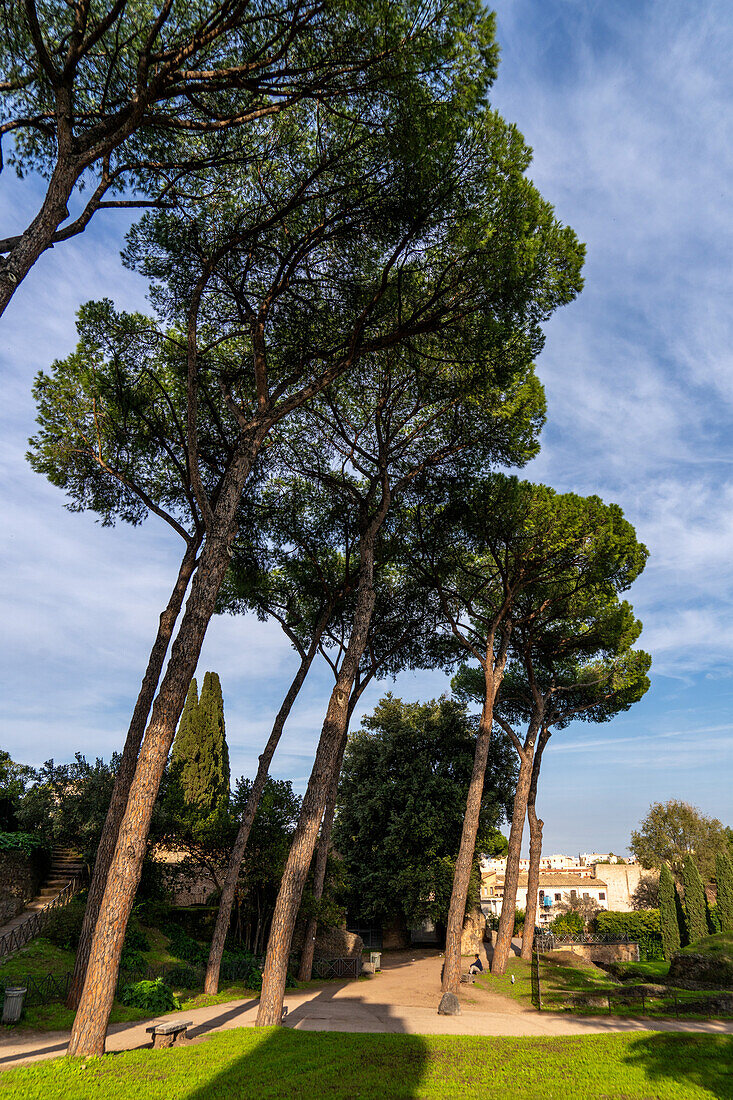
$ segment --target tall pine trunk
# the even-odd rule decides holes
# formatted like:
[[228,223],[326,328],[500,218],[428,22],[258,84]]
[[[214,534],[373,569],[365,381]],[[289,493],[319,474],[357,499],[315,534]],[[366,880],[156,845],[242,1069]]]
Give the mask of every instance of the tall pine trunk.
[[190,544],[182,561],[177,579],[167,606],[160,617],[158,630],[130,723],[99,844],[85,910],[71,983],[66,1002],[68,1008],[77,1009],[84,983],[93,935],[133,777],[149,713],[158,685],[166,654],[195,564],[200,540]]
[[458,992],[461,973],[461,943],[470,878],[474,857],[492,728],[494,704],[503,674],[504,662],[492,670],[488,662],[493,662],[493,638],[487,648],[487,666],[485,672],[485,699],[477,735],[473,767],[468,793],[459,851],[455,869],[446,930],[445,961],[443,971],[442,990]]
[[[317,907],[323,895],[338,791],[338,784],[346,742],[344,738],[332,785],[327,800],[321,825],[320,837],[316,853],[313,884],[313,897]],[[305,932],[297,981],[311,981],[318,924],[318,917],[315,912],[308,920]]]
[[527,817],[530,838],[527,895],[524,929],[522,939],[521,958],[531,960],[533,947],[534,931],[537,921],[537,912],[543,829],[544,822],[536,816],[536,798],[543,750],[550,736],[550,732],[547,727],[543,727],[539,737],[533,767],[527,805]]
[[72,1031],[68,1053],[76,1055],[98,1055],[104,1052],[105,1036],[118,977],[121,951],[128,920],[141,874],[151,817],[167,759],[209,622],[215,610],[217,595],[229,563],[229,550],[236,531],[236,517],[242,492],[265,430],[238,447],[227,473],[193,581],[180,628],[172,647],[170,659],[152,710],[152,716],[144,738],[110,868],[91,947],[86,979]]
[[267,779],[271,763],[288,717],[313,661],[330,615],[330,609],[326,609],[320,619],[308,650],[302,660],[274,722],[270,736],[263,752],[259,757],[258,768],[230,857],[224,881],[205,975],[204,992],[210,994],[218,993],[219,976],[224,946],[231,919],[232,905],[244,855],[255,816]]
[[300,815],[283,875],[272,921],[256,1026],[268,1026],[280,1024],[293,933],[327,798],[337,771],[342,743],[347,734],[350,715],[349,699],[367,641],[375,600],[373,579],[374,571],[375,539],[389,503],[385,502],[361,542],[361,573],[350,639],[339,674],[331,695],[307,789],[302,802]]
[[511,827],[508,847],[503,899],[496,944],[494,948],[491,966],[492,974],[504,975],[511,947],[516,909],[516,899],[519,877],[519,868],[523,831],[533,767],[534,746],[538,723],[533,717],[524,747],[520,753],[520,769],[515,793]]

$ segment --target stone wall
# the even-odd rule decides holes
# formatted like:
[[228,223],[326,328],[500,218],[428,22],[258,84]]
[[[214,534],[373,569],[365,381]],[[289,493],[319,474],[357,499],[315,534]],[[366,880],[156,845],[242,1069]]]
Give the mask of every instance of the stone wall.
[[674,955],[671,961],[668,978],[669,982],[683,988],[733,989],[733,956],[721,953],[713,954],[699,954],[686,951]]
[[580,944],[559,946],[552,951],[546,953],[555,954],[562,952],[570,952],[591,962],[608,963],[615,961],[630,962],[639,962],[639,945],[634,943],[627,944]]
[[[360,957],[364,949],[363,941],[360,936],[341,927],[336,927],[323,930],[317,934],[315,949],[315,957],[327,959],[350,957]],[[293,950],[302,950],[304,933],[304,928],[297,929],[293,939]]]
[[48,854],[43,850],[36,850],[30,856],[20,850],[0,851],[0,925],[10,920],[22,910],[28,902],[37,895],[48,868]]
[[646,870],[638,864],[602,864],[595,867],[596,877],[607,883],[607,898],[604,906],[609,910],[616,912],[629,912],[634,910],[631,899],[642,877],[646,875],[658,875],[658,872]]
[[475,909],[468,912],[465,917],[461,940],[461,955],[480,954],[484,951],[484,941],[486,929],[486,920],[481,910]]

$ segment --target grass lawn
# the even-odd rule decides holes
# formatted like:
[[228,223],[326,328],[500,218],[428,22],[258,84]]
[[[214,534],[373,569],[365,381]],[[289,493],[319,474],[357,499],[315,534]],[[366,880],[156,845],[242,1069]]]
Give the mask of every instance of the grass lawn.
[[167,1051],[138,1051],[83,1061],[60,1059],[0,1074],[0,1097],[22,1097],[26,1100],[85,1100],[89,1097],[134,1100],[231,1100],[235,1097],[348,1100],[439,1100],[485,1094],[495,1100],[585,1100],[692,1100],[733,1097],[733,1038],[726,1036],[678,1036],[650,1033],[538,1039],[324,1033],[302,1033],[286,1029],[240,1030],[216,1034],[206,1041]]
[[42,937],[38,937],[0,964],[0,980],[8,984],[28,976],[44,977],[50,974],[58,978],[74,970],[75,953],[58,947]]
[[[571,1011],[575,1014],[595,1015],[608,1013],[607,993],[611,991],[614,1016],[644,1016],[664,1018],[676,1017],[677,1013],[691,1019],[707,1019],[711,1015],[705,1008],[706,999],[717,996],[714,990],[686,990],[670,988],[668,996],[644,997],[643,1001],[628,987],[638,983],[656,983],[666,976],[670,965],[664,962],[615,964],[614,972],[620,974],[623,965],[627,982],[618,981],[610,974],[568,951],[540,955],[540,977],[543,1011]],[[532,1004],[530,963],[512,955],[508,961],[506,974],[500,977],[486,973],[476,980],[476,984],[511,997],[528,1007]],[[628,1004],[622,1003],[625,995],[630,999]],[[685,1011],[685,1005],[690,1005],[690,1011]]]
[[724,955],[733,956],[733,932],[722,932],[707,936],[697,941],[682,949],[682,953]]

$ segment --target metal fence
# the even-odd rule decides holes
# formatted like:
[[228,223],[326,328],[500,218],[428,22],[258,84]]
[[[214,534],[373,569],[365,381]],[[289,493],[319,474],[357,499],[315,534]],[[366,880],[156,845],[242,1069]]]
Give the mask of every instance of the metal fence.
[[366,949],[373,950],[382,950],[383,946],[383,934],[382,927],[357,925],[347,925],[347,931],[360,936]]
[[85,874],[81,872],[74,876],[70,881],[51,902],[42,909],[29,915],[25,921],[19,924],[14,928],[0,936],[0,960],[12,954],[24,946],[32,939],[41,934],[53,912],[66,906],[82,887],[85,880]]
[[358,978],[361,971],[361,957],[344,957],[331,959],[315,959],[313,964],[312,977],[320,979],[333,979]]
[[542,952],[551,951],[565,946],[588,945],[626,945],[638,943],[635,939],[631,939],[627,934],[621,935],[584,933],[577,935],[557,935],[547,932],[537,932],[534,938],[534,950]]
[[531,962],[531,997],[532,1003],[538,1011],[542,1011],[541,987],[539,965],[539,955],[537,951],[533,950]]

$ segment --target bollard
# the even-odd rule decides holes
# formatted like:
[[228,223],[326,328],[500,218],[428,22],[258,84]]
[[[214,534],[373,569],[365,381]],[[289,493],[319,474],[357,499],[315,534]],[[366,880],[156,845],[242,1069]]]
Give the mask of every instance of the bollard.
[[17,1023],[20,1019],[22,1012],[24,1000],[27,990],[25,987],[6,987],[3,1005],[2,1020],[2,1024],[12,1024]]

